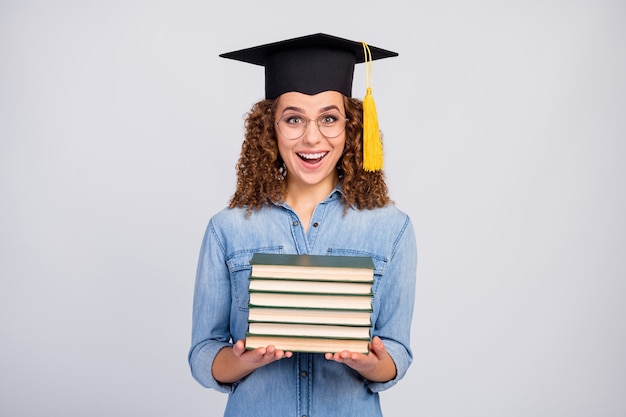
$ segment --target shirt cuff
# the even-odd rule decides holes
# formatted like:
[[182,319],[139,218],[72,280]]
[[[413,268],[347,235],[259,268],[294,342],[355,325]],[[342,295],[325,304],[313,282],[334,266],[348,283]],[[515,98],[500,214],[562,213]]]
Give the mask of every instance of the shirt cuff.
[[190,354],[189,361],[192,375],[196,381],[206,388],[212,388],[219,392],[228,393],[232,392],[232,384],[223,384],[219,382],[213,377],[212,370],[212,364],[218,352],[225,347],[232,346],[232,344],[225,342],[218,342],[212,341],[196,347]]
[[368,388],[373,392],[380,392],[389,389],[398,383],[405,375],[411,363],[412,359],[403,346],[395,343],[391,343],[387,340],[385,340],[385,346],[389,355],[390,355],[395,364],[397,373],[394,379],[386,382],[368,382]]

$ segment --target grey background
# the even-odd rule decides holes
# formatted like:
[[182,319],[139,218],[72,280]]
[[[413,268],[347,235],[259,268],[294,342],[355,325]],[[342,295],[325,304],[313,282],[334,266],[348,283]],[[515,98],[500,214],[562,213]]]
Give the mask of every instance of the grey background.
[[[624,164],[626,153],[626,4],[622,1],[363,1],[294,3],[271,1],[0,1],[0,416],[220,416],[227,397],[196,385],[187,369],[193,280],[201,236],[210,216],[226,204],[234,188],[234,167],[241,143],[243,114],[263,95],[262,69],[217,58],[218,53],[310,33],[326,32],[398,51],[400,56],[374,65],[374,94],[385,139],[386,168],[393,198],[414,220],[420,252],[413,336],[415,361],[405,380],[382,396],[385,415],[454,416],[626,416],[626,178]],[[353,95],[363,98],[365,90],[363,68],[357,69]]]

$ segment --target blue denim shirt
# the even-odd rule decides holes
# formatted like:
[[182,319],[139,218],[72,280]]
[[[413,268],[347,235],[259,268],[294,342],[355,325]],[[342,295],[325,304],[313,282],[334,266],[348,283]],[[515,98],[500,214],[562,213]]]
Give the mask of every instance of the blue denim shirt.
[[[307,233],[293,210],[286,204],[270,206],[254,212],[247,218],[245,209],[225,209],[211,218],[203,240],[198,267],[194,295],[192,341],[189,358],[192,375],[203,386],[230,393],[224,416],[318,417],[339,416],[382,416],[378,392],[392,387],[404,376],[412,360],[410,332],[414,301],[417,255],[414,233],[409,217],[393,205],[373,210],[344,209],[338,188],[315,208]],[[254,252],[274,253],[371,256],[376,264],[372,320],[374,335],[381,337],[397,368],[396,379],[383,383],[368,381],[346,365],[326,360],[323,354],[294,353],[293,357],[280,360],[260,368],[233,384],[221,384],[214,379],[211,371],[212,363],[219,350],[244,337],[247,329],[249,260]]]

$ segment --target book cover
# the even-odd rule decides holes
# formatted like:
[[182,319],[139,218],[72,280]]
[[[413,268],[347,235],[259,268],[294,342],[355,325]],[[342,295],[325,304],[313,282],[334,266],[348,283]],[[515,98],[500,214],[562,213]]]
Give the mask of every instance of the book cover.
[[249,285],[249,290],[254,291],[279,292],[310,293],[329,294],[353,294],[372,295],[372,290],[371,283],[351,282],[322,281],[302,280],[273,279],[267,278],[258,278],[251,275]]
[[359,326],[371,326],[371,311],[338,310],[297,308],[252,307],[249,307],[249,322],[270,322],[324,324],[346,325]]
[[373,281],[374,264],[370,257],[350,256],[299,255],[283,254],[270,254],[256,253],[251,257],[252,276],[260,278],[265,277],[277,279],[302,279],[371,282]]
[[250,291],[250,297],[249,306],[286,307],[311,308],[321,308],[343,310],[347,309],[352,310],[372,311],[372,297],[365,295],[347,295],[325,294],[289,293],[260,292]]
[[248,334],[246,337],[246,349],[253,349],[272,345],[281,350],[295,352],[324,353],[334,353],[346,350],[352,352],[358,352],[366,354],[369,352],[369,340],[347,339],[336,339],[305,337],[294,337]]
[[322,324],[279,323],[265,322],[250,322],[248,332],[251,334],[262,335],[285,336],[301,336],[325,338],[346,339],[370,339],[370,333],[371,329],[367,326],[349,326]]

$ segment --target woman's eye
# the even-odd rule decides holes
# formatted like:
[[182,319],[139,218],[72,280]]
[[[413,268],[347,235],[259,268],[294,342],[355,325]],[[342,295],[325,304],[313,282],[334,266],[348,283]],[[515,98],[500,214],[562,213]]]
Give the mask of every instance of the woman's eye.
[[288,124],[301,124],[305,123],[304,120],[305,119],[301,116],[295,115],[294,116],[290,116],[285,119]]
[[324,115],[320,118],[320,122],[323,124],[332,124],[338,121],[339,117],[336,115]]

